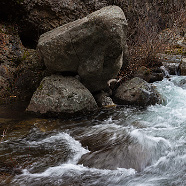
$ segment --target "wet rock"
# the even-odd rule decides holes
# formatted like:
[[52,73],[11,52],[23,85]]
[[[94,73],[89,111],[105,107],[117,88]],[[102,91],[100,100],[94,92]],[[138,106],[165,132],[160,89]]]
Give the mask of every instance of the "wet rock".
[[[155,141],[151,140],[140,134],[136,135],[134,131],[132,134],[127,133],[127,131],[121,127],[117,127],[107,126],[107,128],[102,127],[98,128],[89,128],[89,131],[85,131],[83,134],[81,133],[79,138],[77,138],[84,146],[88,148],[91,152],[84,154],[81,158],[78,163],[88,167],[100,169],[107,169],[128,168],[126,169],[132,168],[138,171],[142,171],[146,167],[152,164],[155,159],[158,159],[163,151],[157,152],[156,148],[158,145]],[[138,138],[140,135],[140,141]]]
[[182,87],[180,88],[186,89],[186,78],[184,76],[180,76],[180,77],[172,80],[173,83],[177,86]]
[[22,173],[21,169],[14,165],[14,163],[8,163],[0,162],[0,175],[4,174],[13,175],[17,175]]
[[42,35],[39,40],[37,48],[47,68],[53,72],[74,72],[78,73],[81,78],[81,82],[92,92],[98,91],[108,87],[107,82],[109,80],[116,77],[123,63],[126,65],[127,61],[123,60],[127,56],[126,34],[126,30],[127,24],[125,16],[123,12],[119,7],[115,6],[110,6],[101,9],[101,10],[94,12],[86,17],[67,24],[50,31]]
[[91,94],[76,78],[72,77],[65,77],[58,75],[51,75],[53,76],[46,77],[43,79],[40,85],[34,94],[27,109],[27,111],[29,111],[42,114],[51,113],[54,115],[67,114],[71,114],[79,112],[87,111],[91,111],[97,108],[97,105],[92,95]]
[[143,66],[141,67],[135,72],[134,77],[138,77],[150,83],[152,83],[156,81],[161,81],[163,78],[163,73],[161,72],[156,73],[158,72],[152,72],[154,71],[144,66]]
[[116,91],[113,99],[115,103],[120,104],[133,105],[142,106],[142,107],[146,106],[160,102],[160,98],[158,93],[152,85],[141,79],[137,77],[125,82],[119,86],[119,87]]
[[158,54],[157,57],[159,57],[159,60],[162,61],[163,66],[164,66],[171,76],[172,75],[176,75],[180,72],[178,72],[180,63],[181,61],[182,55],[178,55],[164,54]]
[[100,93],[95,95],[94,97],[99,107],[108,107],[115,106],[114,102],[112,101],[111,97],[109,97],[108,93],[102,92]]
[[181,75],[185,76],[186,74],[186,58],[182,58],[179,66],[180,74]]

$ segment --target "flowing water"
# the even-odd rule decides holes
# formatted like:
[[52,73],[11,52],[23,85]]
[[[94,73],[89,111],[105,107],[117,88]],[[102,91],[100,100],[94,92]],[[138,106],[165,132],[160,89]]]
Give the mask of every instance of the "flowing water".
[[1,185],[22,186],[65,186],[69,185],[90,186],[166,186],[182,186],[186,185],[186,77],[180,76],[173,76],[169,79],[164,79],[163,81],[154,83],[165,101],[162,105],[154,105],[142,110],[130,107],[119,107],[107,109],[103,109],[89,116],[82,118],[78,118],[64,121],[59,119],[24,118],[5,117],[0,120],[1,123],[0,128],[2,136],[0,147],[0,165],[2,165],[0,177]]

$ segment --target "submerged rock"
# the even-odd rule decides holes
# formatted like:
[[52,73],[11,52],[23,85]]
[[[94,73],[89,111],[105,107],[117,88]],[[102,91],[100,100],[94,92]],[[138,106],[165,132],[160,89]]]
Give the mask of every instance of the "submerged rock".
[[182,87],[180,88],[186,89],[186,78],[184,76],[180,76],[180,77],[175,79],[171,79],[173,83],[177,86]]
[[[77,140],[81,142],[83,146],[88,147],[90,152],[82,156],[78,163],[88,167],[100,169],[109,169],[111,170],[119,168],[125,168],[127,169],[132,168],[138,171],[142,171],[146,167],[152,164],[154,160],[157,160],[168,146],[162,141],[158,143],[154,140],[150,139],[136,130],[130,133],[129,133],[123,128],[118,126],[116,127],[112,126],[106,126],[105,128],[102,126],[98,128],[96,126],[88,129],[88,131],[85,130],[83,133],[78,134]],[[157,149],[159,146],[161,150]]]
[[107,87],[107,81],[111,79],[116,77],[124,62],[125,66],[127,62],[126,60],[128,51],[127,49],[126,38],[127,21],[123,12],[119,7],[115,6],[108,6],[98,11],[94,12],[86,17],[67,24],[50,31],[42,35],[39,40],[37,48],[47,68],[53,72],[73,72],[77,73],[81,77],[81,81],[91,92],[95,92],[103,89]]
[[118,89],[116,91],[114,97],[114,101],[119,104],[135,105],[144,107],[145,106],[146,106],[160,102],[160,99],[159,94],[152,85],[148,83],[142,79],[136,77],[120,85]]
[[92,95],[76,78],[72,77],[65,77],[58,75],[51,75],[53,76],[46,77],[43,79],[33,96],[27,109],[27,111],[29,111],[42,114],[51,114],[55,115],[66,114],[71,114],[79,112],[87,111],[91,111],[98,107]]
[[157,54],[157,56],[162,63],[163,65],[170,75],[175,75],[179,74],[178,69],[179,71],[179,67],[182,57],[182,55],[178,55],[166,54],[159,54],[161,53]]

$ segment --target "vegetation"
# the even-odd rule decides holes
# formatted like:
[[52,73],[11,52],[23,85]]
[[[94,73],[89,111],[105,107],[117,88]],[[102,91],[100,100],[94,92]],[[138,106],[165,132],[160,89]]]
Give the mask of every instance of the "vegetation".
[[[119,76],[122,76],[124,80],[132,77],[134,72],[141,66],[152,67],[161,65],[161,64],[156,57],[156,53],[160,52],[164,53],[166,51],[174,51],[173,53],[181,54],[185,54],[185,50],[181,49],[176,49],[171,42],[167,42],[169,39],[175,37],[173,34],[177,33],[182,36],[185,34],[186,30],[186,2],[183,0],[153,0],[155,1],[147,0],[110,0],[110,3],[116,5],[120,6],[124,11],[128,21],[128,37],[129,57],[130,55],[129,64],[130,64],[127,69],[122,69]],[[172,30],[172,32],[167,32],[163,37],[167,38],[167,40],[161,37],[161,32],[167,28]]]

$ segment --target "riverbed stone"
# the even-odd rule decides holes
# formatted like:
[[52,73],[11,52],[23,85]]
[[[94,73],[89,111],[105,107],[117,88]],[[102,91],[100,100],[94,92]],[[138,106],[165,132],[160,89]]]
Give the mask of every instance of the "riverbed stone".
[[50,75],[52,76],[45,77],[40,84],[36,91],[33,95],[31,99],[30,103],[27,109],[27,111],[35,112],[36,113],[45,114],[49,113],[54,115],[63,114],[71,114],[86,111],[91,111],[97,108],[97,105],[92,95],[76,78],[72,77],[64,77],[60,75]]
[[168,72],[171,75],[175,75],[179,74],[179,67],[182,57],[182,55],[166,54],[164,54],[158,53],[157,56],[162,63],[162,64]]
[[127,58],[128,51],[126,41],[126,35],[127,23],[123,10],[116,6],[109,6],[103,8],[98,11],[94,12],[86,17],[67,24],[47,32],[40,36],[38,43],[37,50],[39,51],[41,58],[44,62],[47,68],[54,73],[57,72],[72,72],[77,73],[81,77],[81,81],[91,92],[95,92],[103,89],[107,87],[107,81],[111,79],[116,77],[119,71],[123,64],[127,65],[127,60],[122,60]]
[[186,74],[186,58],[182,58],[179,66],[180,74],[181,75],[185,76]]
[[156,89],[153,86],[142,79],[138,77],[136,77],[126,82],[125,82],[119,86],[115,93],[114,98],[115,103],[119,104],[134,105],[140,106],[144,107],[153,104],[160,103],[160,96]]
[[99,94],[94,95],[94,97],[99,107],[110,107],[115,106],[115,105],[112,99],[109,95],[109,94],[102,91],[103,92],[97,93]]
[[142,67],[139,67],[137,71],[135,72],[134,77],[138,77],[150,83],[152,83],[156,81],[160,81],[163,80],[163,74],[160,70],[160,72],[156,72],[152,71],[155,69],[150,69],[144,66],[140,66]]

